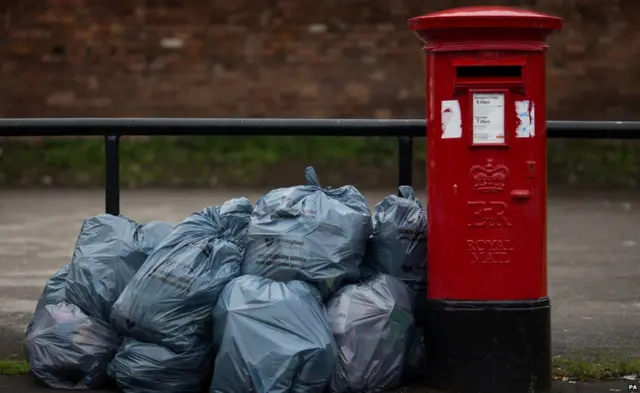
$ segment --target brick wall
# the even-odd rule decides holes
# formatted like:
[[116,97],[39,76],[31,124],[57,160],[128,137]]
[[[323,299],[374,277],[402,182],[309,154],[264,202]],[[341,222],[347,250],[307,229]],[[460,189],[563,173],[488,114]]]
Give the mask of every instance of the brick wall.
[[434,10],[463,5],[497,4],[527,7],[565,17],[565,31],[552,38],[548,71],[550,119],[640,119],[640,0],[466,0],[130,0],[4,0],[0,2],[0,116],[121,116],[416,117],[423,116],[423,67],[419,41],[406,29],[407,18]]

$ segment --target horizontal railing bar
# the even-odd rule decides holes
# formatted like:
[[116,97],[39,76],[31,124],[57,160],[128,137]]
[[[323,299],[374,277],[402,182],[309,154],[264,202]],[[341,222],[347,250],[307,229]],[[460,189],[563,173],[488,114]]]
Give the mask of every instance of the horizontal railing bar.
[[[93,135],[97,136],[112,135],[241,135],[306,136],[340,136],[421,137],[425,135],[426,120],[416,119],[307,119],[285,118],[54,118],[8,119],[0,119],[0,137],[9,136],[62,136]],[[640,122],[612,121],[548,121],[547,126],[547,133],[549,138],[615,139],[640,139]]]
[[262,135],[295,136],[315,135],[320,136],[424,136],[425,120],[349,119],[320,119],[232,118],[97,118],[61,119],[0,119],[0,136],[22,136],[109,135]]
[[553,138],[588,139],[640,139],[640,122],[636,121],[547,121],[547,131],[548,137]]

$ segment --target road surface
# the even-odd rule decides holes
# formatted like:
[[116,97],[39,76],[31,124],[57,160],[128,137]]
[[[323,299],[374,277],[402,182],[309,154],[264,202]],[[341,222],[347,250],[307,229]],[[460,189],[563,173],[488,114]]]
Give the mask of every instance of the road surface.
[[[609,351],[620,356],[640,356],[640,195],[614,195],[570,196],[550,197],[548,234],[550,296],[552,300],[554,353],[558,355],[596,355]],[[85,217],[104,212],[103,191],[47,190],[25,191],[1,190],[0,195],[0,358],[21,355],[20,341],[26,324],[48,277],[70,260],[78,230]],[[121,200],[123,214],[137,221],[162,220],[176,223],[192,212],[235,196],[247,196],[254,202],[262,192],[196,190],[158,191],[124,191]],[[375,203],[393,190],[365,193],[369,201]]]

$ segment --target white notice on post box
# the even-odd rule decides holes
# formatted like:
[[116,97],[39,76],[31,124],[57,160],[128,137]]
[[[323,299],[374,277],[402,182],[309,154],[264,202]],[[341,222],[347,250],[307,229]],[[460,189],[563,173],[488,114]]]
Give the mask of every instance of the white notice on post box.
[[505,139],[504,123],[505,117],[504,94],[500,93],[473,93],[473,144],[501,144],[505,143]]

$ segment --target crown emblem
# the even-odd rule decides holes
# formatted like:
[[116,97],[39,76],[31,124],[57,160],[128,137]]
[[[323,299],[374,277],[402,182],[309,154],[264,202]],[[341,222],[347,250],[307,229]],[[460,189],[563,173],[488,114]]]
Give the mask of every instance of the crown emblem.
[[473,184],[473,189],[480,192],[487,193],[494,193],[504,191],[506,181],[509,174],[508,168],[504,165],[495,165],[492,159],[487,159],[485,165],[473,165],[469,172],[470,178]]

